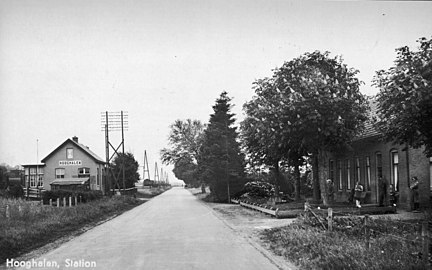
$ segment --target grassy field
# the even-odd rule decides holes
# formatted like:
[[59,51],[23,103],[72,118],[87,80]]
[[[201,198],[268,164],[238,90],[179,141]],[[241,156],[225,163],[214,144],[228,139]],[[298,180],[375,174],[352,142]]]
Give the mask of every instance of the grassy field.
[[[8,200],[0,197],[0,265],[7,258],[13,258],[37,248],[80,229],[87,225],[96,223],[112,216],[117,215],[134,207],[145,202],[145,200],[139,200],[140,197],[150,198],[164,192],[162,190],[147,192],[144,195],[138,194],[137,198],[126,196],[114,196],[110,198],[106,197],[98,200],[72,207],[61,207],[59,208],[46,205],[41,206],[39,202],[30,202],[22,200]],[[9,205],[9,218],[6,217],[6,205]]]
[[334,231],[323,230],[320,224],[314,223],[308,217],[303,217],[296,222],[288,226],[266,230],[262,233],[261,238],[268,248],[277,254],[283,256],[303,269],[430,269],[422,263],[422,243],[419,231],[420,223],[413,221],[398,221],[382,219],[371,220],[368,225],[370,230],[369,249],[367,243],[363,219],[358,217],[345,218],[335,222]]

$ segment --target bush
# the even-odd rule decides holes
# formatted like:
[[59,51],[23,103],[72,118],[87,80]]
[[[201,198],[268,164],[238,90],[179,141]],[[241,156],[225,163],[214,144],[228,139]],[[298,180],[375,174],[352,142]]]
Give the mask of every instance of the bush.
[[8,197],[17,198],[22,198],[24,195],[24,191],[21,185],[10,185],[7,190],[7,193]]
[[50,203],[49,202],[50,198],[54,201],[58,199],[58,198],[63,199],[61,198],[67,197],[65,198],[72,196],[72,197],[76,196],[79,197],[81,202],[87,202],[100,199],[104,196],[103,195],[101,191],[80,191],[60,190],[52,190],[48,191],[45,191],[42,196],[44,204]]

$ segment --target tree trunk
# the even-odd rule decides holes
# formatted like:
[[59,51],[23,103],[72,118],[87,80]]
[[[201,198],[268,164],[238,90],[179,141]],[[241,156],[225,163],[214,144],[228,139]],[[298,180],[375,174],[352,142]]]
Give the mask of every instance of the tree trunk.
[[295,190],[295,200],[298,201],[300,200],[300,169],[298,164],[295,164],[294,169],[295,182],[294,186]]
[[278,197],[279,197],[280,185],[280,174],[279,161],[275,162],[274,168],[275,172],[275,196]]
[[318,161],[318,152],[315,152],[312,157],[313,162],[312,166],[313,176],[313,199],[315,202],[319,202],[320,200],[320,185],[318,171],[319,173],[318,166],[319,162]]

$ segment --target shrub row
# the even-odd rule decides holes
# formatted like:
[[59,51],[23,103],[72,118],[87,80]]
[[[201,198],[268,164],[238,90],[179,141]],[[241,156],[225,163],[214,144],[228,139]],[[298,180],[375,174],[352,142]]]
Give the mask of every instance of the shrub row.
[[100,199],[104,196],[103,195],[101,191],[79,191],[59,190],[52,190],[48,191],[45,191],[42,196],[42,197],[44,204],[50,203],[49,202],[50,198],[54,201],[58,199],[56,198],[73,197],[75,196],[79,198],[81,202],[87,202],[95,200]]

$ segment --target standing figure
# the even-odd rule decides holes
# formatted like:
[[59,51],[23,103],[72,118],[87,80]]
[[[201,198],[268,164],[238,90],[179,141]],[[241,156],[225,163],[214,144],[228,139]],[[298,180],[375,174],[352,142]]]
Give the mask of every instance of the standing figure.
[[361,185],[360,181],[357,181],[356,185],[354,189],[355,193],[354,196],[355,201],[356,199],[356,207],[360,208],[361,206],[360,202],[362,195],[363,190],[363,186]]
[[419,182],[418,178],[414,176],[413,178],[412,176],[410,183],[411,197],[411,201],[413,205],[413,211],[415,212],[419,212],[419,190],[418,192],[419,186]]
[[387,191],[388,193],[387,183],[386,179],[382,177],[379,177],[378,182],[379,200],[379,205],[380,207],[386,205],[387,203]]
[[331,179],[327,179],[327,190],[328,202],[330,205],[333,204],[334,200],[334,185],[332,180]]
[[395,207],[397,204],[399,195],[397,191],[395,189],[392,183],[391,185],[390,183],[389,188],[389,192],[388,190],[389,196],[390,204]]

